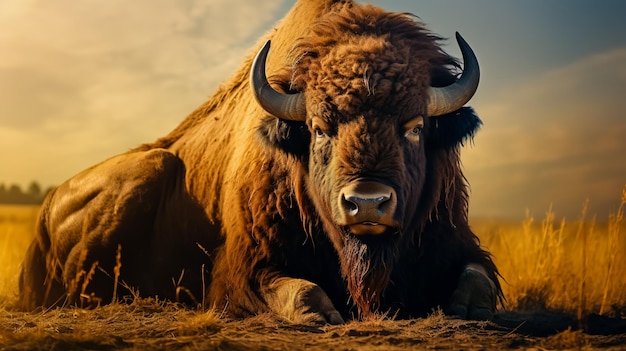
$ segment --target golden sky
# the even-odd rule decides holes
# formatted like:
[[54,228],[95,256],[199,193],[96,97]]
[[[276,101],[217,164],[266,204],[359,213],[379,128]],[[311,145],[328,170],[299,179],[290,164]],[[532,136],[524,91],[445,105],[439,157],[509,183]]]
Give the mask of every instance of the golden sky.
[[[58,184],[86,167],[145,142],[149,142],[169,132],[210,95],[218,85],[236,68],[251,45],[287,11],[295,1],[217,0],[106,0],[18,0],[0,2],[0,183],[26,185],[34,180],[45,186]],[[477,52],[483,74],[478,92],[471,103],[486,124],[463,153],[464,168],[472,189],[471,216],[522,217],[527,208],[540,219],[551,203],[558,216],[576,219],[586,198],[591,201],[591,211],[603,219],[618,206],[621,190],[626,182],[626,24],[622,16],[626,11],[626,2],[610,0],[599,2],[577,0],[554,2],[535,0],[515,3],[492,0],[470,1],[371,1],[387,9],[415,13],[437,33],[450,38],[459,30]],[[459,56],[453,40],[444,49]]]

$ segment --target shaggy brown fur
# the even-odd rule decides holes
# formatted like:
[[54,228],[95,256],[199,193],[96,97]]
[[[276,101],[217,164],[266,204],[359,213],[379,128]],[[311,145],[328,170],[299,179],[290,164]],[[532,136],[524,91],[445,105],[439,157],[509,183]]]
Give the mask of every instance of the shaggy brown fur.
[[[114,278],[141,294],[208,303],[238,317],[272,310],[287,317],[314,315],[317,321],[336,323],[351,316],[390,311],[404,317],[422,315],[437,306],[448,306],[466,265],[474,262],[484,267],[496,290],[487,287],[482,293],[500,294],[496,268],[467,224],[467,185],[460,169],[459,144],[476,131],[480,121],[467,107],[433,122],[428,119],[418,142],[405,139],[405,125],[426,112],[427,87],[452,83],[455,61],[439,49],[438,40],[411,17],[345,1],[301,0],[266,39],[273,39],[267,68],[272,80],[283,91],[303,91],[308,105],[306,122],[281,121],[262,110],[252,96],[248,77],[253,55],[248,56],[239,70],[207,101],[166,137],[94,166],[62,185],[45,201],[37,238],[27,254],[20,282],[22,306],[28,309],[62,303],[77,303],[95,297],[107,302],[127,293],[125,289],[113,290]],[[337,221],[339,191],[348,184],[370,178],[394,188],[398,205],[393,217],[398,225],[377,237],[356,237]],[[116,252],[121,247],[121,274],[115,278]],[[208,286],[207,301],[201,297]]]

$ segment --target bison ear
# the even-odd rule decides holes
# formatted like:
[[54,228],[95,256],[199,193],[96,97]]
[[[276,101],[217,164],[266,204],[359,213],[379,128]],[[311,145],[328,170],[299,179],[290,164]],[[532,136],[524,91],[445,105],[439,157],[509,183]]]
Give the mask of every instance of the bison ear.
[[305,122],[284,120],[273,117],[262,122],[259,128],[258,133],[264,144],[269,146],[278,148],[292,155],[299,157],[308,154],[311,135]]
[[469,139],[471,140],[476,132],[482,124],[482,122],[471,107],[464,107],[456,111],[442,116],[431,117],[429,123],[427,144],[432,147],[443,148],[451,148],[464,143]]

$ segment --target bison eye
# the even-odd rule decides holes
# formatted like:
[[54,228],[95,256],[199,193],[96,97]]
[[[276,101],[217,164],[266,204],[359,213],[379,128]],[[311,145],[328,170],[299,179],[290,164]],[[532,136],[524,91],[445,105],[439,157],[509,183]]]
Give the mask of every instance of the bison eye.
[[314,126],[314,131],[316,138],[322,138],[326,136],[326,134],[320,127],[316,126],[315,128]]
[[422,116],[415,118],[405,124],[405,137],[411,141],[416,143],[419,142],[424,126],[424,120]]
[[326,122],[319,118],[314,117],[311,122],[312,124],[311,129],[312,127],[313,133],[318,141],[322,139],[323,138],[327,137],[328,126]]

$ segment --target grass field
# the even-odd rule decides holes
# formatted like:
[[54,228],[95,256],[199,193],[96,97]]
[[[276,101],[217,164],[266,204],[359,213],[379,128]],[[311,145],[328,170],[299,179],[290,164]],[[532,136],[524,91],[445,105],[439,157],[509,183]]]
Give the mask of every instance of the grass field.
[[507,301],[506,307],[510,309],[523,310],[549,309],[574,313],[581,317],[590,313],[605,315],[626,316],[626,223],[623,218],[626,207],[626,186],[621,195],[621,203],[614,213],[607,214],[606,219],[598,219],[586,213],[587,204],[582,205],[580,220],[566,222],[560,218],[549,208],[544,218],[538,221],[528,215],[521,223],[492,220],[478,220],[473,222],[473,228],[481,238],[481,243],[491,251],[504,280],[503,288]]
[[[567,329],[572,322],[552,331],[550,337],[536,337],[515,333],[518,324],[513,324],[513,331],[492,323],[460,321],[438,314],[421,320],[407,321],[374,320],[363,322],[351,322],[343,326],[324,326],[291,325],[263,315],[243,321],[226,320],[213,311],[205,313],[150,299],[139,299],[130,305],[116,304],[93,310],[82,310],[74,307],[31,314],[14,311],[11,307],[17,292],[17,276],[23,255],[33,236],[38,206],[0,206],[0,350],[77,350],[82,349],[105,350],[121,349],[182,350],[273,350],[292,349],[327,350],[330,344],[334,350],[366,349],[371,350],[404,350],[408,348],[448,348],[497,349],[526,347],[551,348],[620,349],[626,341],[624,330],[613,336],[597,336]],[[602,315],[626,322],[626,224],[623,217],[626,206],[626,187],[621,197],[621,206],[603,219],[595,218],[582,211],[580,220],[565,222],[549,208],[542,219],[527,218],[521,221],[474,219],[470,224],[480,237],[482,245],[492,253],[503,278],[502,285],[507,299],[503,311],[555,311],[578,317],[579,321],[590,315]]]

